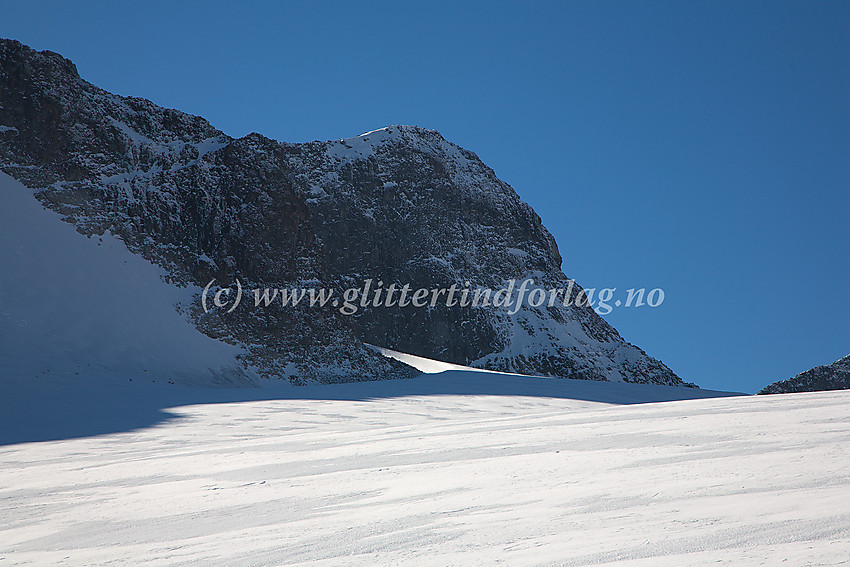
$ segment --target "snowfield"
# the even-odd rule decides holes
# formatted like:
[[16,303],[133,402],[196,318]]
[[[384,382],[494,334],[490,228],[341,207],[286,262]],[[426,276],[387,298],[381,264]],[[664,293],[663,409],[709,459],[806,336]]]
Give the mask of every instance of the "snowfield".
[[[238,390],[251,401],[227,402],[237,390],[201,390],[163,384],[114,386],[107,394],[81,393],[94,406],[125,398],[158,403],[194,396],[208,403],[171,407],[158,423],[132,430],[89,437],[0,445],[0,565],[606,565],[842,565],[850,561],[850,425],[850,392],[726,397],[625,405],[569,399],[573,381],[547,380],[550,395],[516,395],[518,376],[449,371],[398,382]],[[16,402],[4,396],[1,409],[37,413],[42,408],[25,396]],[[68,384],[52,403],[64,400],[69,417],[76,405]],[[438,395],[438,391],[467,388],[468,393]],[[581,386],[620,387],[624,384],[585,383]],[[120,413],[109,415],[117,427],[123,418]],[[80,420],[93,414],[86,405]]]

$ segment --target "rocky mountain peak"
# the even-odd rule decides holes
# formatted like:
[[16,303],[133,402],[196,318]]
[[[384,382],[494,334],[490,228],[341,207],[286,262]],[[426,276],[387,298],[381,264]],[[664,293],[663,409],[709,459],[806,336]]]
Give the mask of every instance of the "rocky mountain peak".
[[[362,286],[365,279],[429,289],[458,285],[498,289],[512,281],[533,278],[540,287],[567,288],[556,243],[534,210],[473,153],[445,140],[438,132],[414,126],[389,126],[350,138],[300,144],[278,142],[256,133],[232,140],[200,117],[160,107],[147,100],[110,94],[78,77],[72,62],[4,39],[0,47],[0,169],[37,191],[40,202],[62,214],[84,234],[116,233],[134,252],[167,269],[174,281],[203,287],[212,277],[226,285],[238,278],[246,285],[284,289],[305,286],[342,290]],[[195,308],[193,318],[202,332],[244,347],[248,360],[271,378],[330,381],[374,379],[411,374],[411,369],[363,347],[365,342],[448,362],[537,375],[679,385],[683,383],[668,367],[627,342],[588,306],[554,304],[511,312],[502,307],[373,308],[347,316],[332,308],[285,308],[202,314]]]

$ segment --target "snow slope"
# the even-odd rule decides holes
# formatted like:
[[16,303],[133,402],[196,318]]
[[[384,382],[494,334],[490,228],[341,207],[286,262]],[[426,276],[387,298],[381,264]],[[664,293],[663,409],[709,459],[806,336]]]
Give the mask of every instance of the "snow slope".
[[[100,436],[0,446],[0,565],[497,565],[841,565],[850,557],[850,458],[846,449],[850,431],[850,392],[730,397],[648,404],[614,405],[558,397],[509,395],[510,385],[499,395],[393,395],[393,388],[454,374],[457,379],[481,374],[456,371],[402,381],[288,388],[289,398],[225,403],[222,389],[201,391],[219,396],[218,402],[169,408],[171,419],[151,427]],[[137,397],[170,396],[176,401],[188,387],[125,384]],[[625,387],[630,385],[584,382],[589,386]],[[268,396],[270,389],[241,389]],[[489,375],[491,383],[511,376]]]
[[76,232],[72,225],[62,222],[57,214],[43,208],[28,189],[4,173],[0,175],[0,375],[25,380],[42,379],[49,374],[64,376],[70,380],[131,380],[156,375],[162,380],[195,383],[247,382],[251,378],[241,370],[235,358],[239,352],[236,348],[204,336],[174,309],[175,303],[189,303],[194,288],[180,289],[161,281],[162,271],[140,257],[129,252],[121,241],[110,236],[89,239]]

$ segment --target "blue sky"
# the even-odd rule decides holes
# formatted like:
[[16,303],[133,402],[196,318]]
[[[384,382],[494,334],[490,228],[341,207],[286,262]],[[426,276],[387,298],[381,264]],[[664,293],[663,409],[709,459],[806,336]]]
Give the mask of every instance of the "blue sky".
[[850,206],[850,2],[543,2],[529,6],[506,2],[239,3],[54,3],[4,3],[0,10],[0,35],[72,58],[84,78],[108,90],[198,114],[233,137],[255,131],[286,142],[341,138],[399,122],[437,129],[448,139],[475,152],[537,210],[560,246],[564,272],[586,287],[663,287],[666,301],[658,308],[618,309],[606,317],[624,336],[700,387],[749,391],[850,353],[850,261],[848,257]]

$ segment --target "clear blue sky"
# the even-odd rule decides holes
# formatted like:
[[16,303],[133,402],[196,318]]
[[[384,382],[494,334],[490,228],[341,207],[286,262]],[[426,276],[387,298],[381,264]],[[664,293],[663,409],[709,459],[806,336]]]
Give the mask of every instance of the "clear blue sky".
[[448,139],[474,151],[536,209],[560,245],[565,273],[587,287],[662,287],[666,300],[658,309],[619,309],[606,317],[624,336],[702,387],[750,391],[850,352],[850,2],[558,2],[523,5],[505,2],[200,3],[40,2],[4,2],[0,8],[0,35],[72,58],[84,78],[108,90],[201,115],[233,137],[255,131],[286,142],[341,138],[391,124],[414,124],[438,130]]

